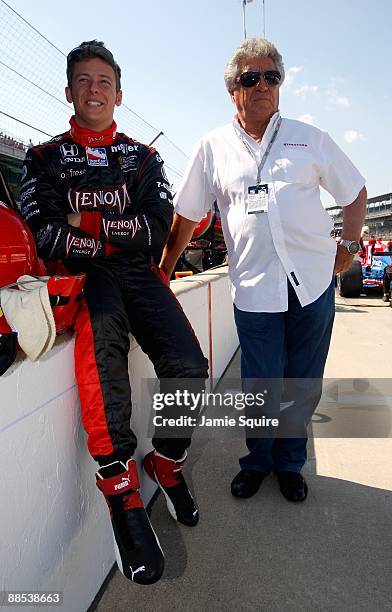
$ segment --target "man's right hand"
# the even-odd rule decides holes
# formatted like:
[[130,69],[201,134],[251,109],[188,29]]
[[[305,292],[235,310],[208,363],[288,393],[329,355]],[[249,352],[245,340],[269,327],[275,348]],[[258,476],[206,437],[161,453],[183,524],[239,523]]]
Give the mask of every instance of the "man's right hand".
[[159,267],[159,271],[162,279],[164,283],[168,286],[170,286],[170,280],[172,273],[172,271],[169,275],[165,268],[166,267],[160,266]]
[[199,223],[187,219],[176,213],[173,222],[168,240],[164,248],[162,258],[159,266],[166,276],[170,279],[178,259],[191,240],[194,230]]

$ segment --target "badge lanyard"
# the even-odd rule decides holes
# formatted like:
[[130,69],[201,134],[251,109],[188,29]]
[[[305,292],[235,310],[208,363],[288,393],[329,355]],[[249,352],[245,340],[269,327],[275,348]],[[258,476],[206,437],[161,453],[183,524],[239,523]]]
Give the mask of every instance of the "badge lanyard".
[[255,161],[257,166],[257,185],[261,185],[261,173],[271,149],[279,131],[283,119],[279,116],[275,129],[267,147],[261,160],[260,164],[258,164],[256,156],[248,143],[238,131],[234,128],[237,135],[240,140],[247,151]]

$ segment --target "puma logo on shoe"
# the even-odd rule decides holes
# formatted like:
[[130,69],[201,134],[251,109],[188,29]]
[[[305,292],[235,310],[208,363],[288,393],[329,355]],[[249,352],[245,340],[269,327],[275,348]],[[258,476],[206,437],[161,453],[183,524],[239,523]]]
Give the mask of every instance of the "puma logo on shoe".
[[121,489],[127,486],[129,486],[130,482],[128,477],[124,478],[123,476],[122,481],[122,482],[114,486],[114,489],[117,490]]
[[133,570],[131,565],[128,567],[130,567],[132,574],[132,582],[134,579],[134,575],[139,572],[144,571],[145,571],[145,565],[143,565],[134,570]]

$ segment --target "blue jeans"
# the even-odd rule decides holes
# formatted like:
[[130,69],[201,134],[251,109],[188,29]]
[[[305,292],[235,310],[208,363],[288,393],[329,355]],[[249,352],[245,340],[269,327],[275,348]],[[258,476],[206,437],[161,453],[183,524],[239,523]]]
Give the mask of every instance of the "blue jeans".
[[[261,437],[252,437],[252,429],[247,429],[246,443],[250,453],[240,459],[241,469],[251,469],[265,472],[281,470],[299,472],[306,461],[306,451],[307,439],[306,427],[320,399],[322,386],[322,380],[332,332],[335,311],[334,294],[334,280],[319,298],[309,305],[302,307],[291,285],[288,281],[288,311],[275,313],[258,313],[241,311],[234,305],[234,313],[241,349],[241,375],[245,391],[268,388],[268,414],[279,418],[279,430]],[[292,400],[293,404],[280,412],[280,403]],[[256,416],[255,408],[251,408],[246,411],[252,417]],[[266,413],[264,408],[257,408],[259,416]],[[290,431],[290,437],[284,437],[284,431]],[[295,431],[302,432],[295,438]]]

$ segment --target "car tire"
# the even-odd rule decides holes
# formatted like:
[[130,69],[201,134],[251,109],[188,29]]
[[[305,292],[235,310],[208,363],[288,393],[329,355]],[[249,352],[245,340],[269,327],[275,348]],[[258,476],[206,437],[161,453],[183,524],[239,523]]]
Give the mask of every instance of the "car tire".
[[354,261],[349,269],[346,271],[337,275],[337,285],[338,291],[340,296],[345,297],[359,297],[363,291],[362,272],[361,261]]

